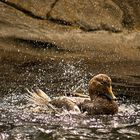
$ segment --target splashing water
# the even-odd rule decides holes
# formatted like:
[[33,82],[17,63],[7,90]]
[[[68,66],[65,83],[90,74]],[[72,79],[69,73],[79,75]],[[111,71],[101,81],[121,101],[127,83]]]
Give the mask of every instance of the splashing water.
[[104,115],[100,116],[87,116],[84,114],[75,114],[65,113],[57,115],[55,114],[51,114],[43,112],[30,112],[31,108],[35,108],[36,106],[27,102],[25,102],[24,95],[20,94],[15,94],[9,97],[5,97],[0,105],[0,111],[2,112],[0,116],[0,125],[1,131],[0,135],[1,139],[26,139],[24,140],[33,139],[43,139],[47,138],[54,139],[94,139],[92,138],[99,139],[117,139],[115,138],[121,139],[140,138],[140,105],[136,103],[135,104],[123,103],[119,100],[119,111],[117,115],[111,116]]
[[[84,114],[73,114],[69,112],[65,112],[61,114],[55,114],[46,112],[44,107],[43,110],[45,111],[31,112],[35,108],[41,109],[37,105],[31,104],[25,99],[26,95],[21,92],[20,87],[18,87],[11,93],[3,97],[0,103],[0,139],[5,140],[13,139],[16,140],[41,140],[46,139],[63,140],[70,139],[74,140],[79,139],[83,140],[104,139],[140,139],[140,104],[130,99],[125,99],[118,100],[119,108],[119,113],[113,116],[102,115],[100,116],[88,116]],[[63,63],[58,65],[62,66],[62,70],[59,76],[60,81],[56,81],[58,77],[53,76],[48,83],[52,84],[48,86],[42,81],[48,76],[44,69],[39,71],[44,75],[39,74],[34,81],[36,81],[35,86],[38,85],[46,86],[46,90],[50,93],[56,91],[62,92],[65,94],[69,92],[76,91],[80,89],[82,92],[87,93],[87,86],[88,76],[86,72],[82,69],[78,68],[73,65],[69,64],[63,65]],[[60,86],[53,90],[55,82],[58,82]],[[123,92],[123,89],[120,91]],[[51,95],[55,96],[56,94]]]

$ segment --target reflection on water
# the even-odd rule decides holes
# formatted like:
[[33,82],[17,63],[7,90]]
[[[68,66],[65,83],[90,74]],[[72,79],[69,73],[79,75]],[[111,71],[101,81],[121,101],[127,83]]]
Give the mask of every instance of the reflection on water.
[[[90,71],[85,68],[79,60],[77,63],[78,67],[75,65],[68,63],[64,65],[63,61],[58,64],[48,65],[41,67],[40,65],[36,65],[32,67],[28,64],[30,66],[23,66],[19,65],[14,67],[10,69],[12,74],[15,73],[16,83],[10,83],[15,88],[10,91],[9,90],[9,94],[5,94],[0,103],[0,139],[5,140],[43,140],[47,139],[54,140],[58,139],[59,140],[75,140],[79,139],[83,140],[104,139],[140,139],[140,110],[139,99],[136,100],[135,96],[132,98],[128,96],[124,96],[127,88],[127,95],[136,95],[139,91],[139,84],[133,81],[133,83],[129,83],[130,77],[126,79],[120,79],[114,75],[112,76],[113,80],[113,86],[115,92],[119,93],[118,101],[119,107],[119,113],[113,116],[88,116],[84,114],[71,114],[67,112],[58,115],[41,112],[31,112],[30,110],[36,106],[27,102],[25,98],[25,93],[24,88],[29,87],[31,88],[37,86],[41,87],[47,93],[52,96],[57,96],[61,94],[66,94],[72,91],[78,90],[87,93],[87,81],[92,77]],[[8,72],[5,71],[4,75],[8,75]],[[17,84],[18,82],[18,86],[15,86]],[[9,86],[7,83],[7,87]]]

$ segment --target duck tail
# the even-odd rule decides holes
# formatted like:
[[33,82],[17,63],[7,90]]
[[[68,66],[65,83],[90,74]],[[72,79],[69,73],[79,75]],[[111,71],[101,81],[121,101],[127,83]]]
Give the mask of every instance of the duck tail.
[[28,93],[26,96],[26,98],[27,100],[32,102],[38,105],[48,105],[48,104],[51,100],[49,96],[46,94],[40,89],[31,90],[31,92],[27,87],[26,90]]
[[32,102],[37,105],[42,105],[40,106],[44,105],[43,106],[45,105],[49,110],[54,112],[55,113],[59,114],[60,112],[51,104],[50,103],[51,100],[49,96],[40,89],[31,90],[31,92],[27,87],[26,90],[28,93],[26,96],[26,99],[31,102]]
[[36,88],[35,91],[37,94],[39,96],[43,99],[48,101],[49,103],[51,100],[51,98],[44,92],[40,89],[38,88]]

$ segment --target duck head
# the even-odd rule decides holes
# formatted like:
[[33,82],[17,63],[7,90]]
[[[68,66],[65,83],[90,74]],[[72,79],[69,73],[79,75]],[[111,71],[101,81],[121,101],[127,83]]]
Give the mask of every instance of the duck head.
[[105,97],[109,100],[116,100],[116,98],[112,91],[112,87],[111,84],[112,82],[110,77],[105,74],[99,74],[95,76],[89,81],[89,93],[91,100],[94,100],[96,96],[97,97]]

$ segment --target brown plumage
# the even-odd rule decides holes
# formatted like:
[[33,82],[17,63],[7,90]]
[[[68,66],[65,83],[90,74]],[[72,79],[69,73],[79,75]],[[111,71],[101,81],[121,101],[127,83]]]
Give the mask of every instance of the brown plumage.
[[89,81],[89,99],[87,96],[83,96],[79,94],[75,94],[81,97],[68,97],[66,96],[55,98],[51,100],[50,99],[49,97],[44,95],[44,92],[39,92],[42,94],[38,94],[38,92],[35,93],[35,97],[33,94],[34,93],[30,93],[31,96],[30,97],[31,100],[38,104],[46,104],[46,105],[50,104],[54,106],[56,108],[64,108],[70,111],[70,110],[78,112],[82,111],[82,112],[86,111],[88,114],[97,115],[110,114],[114,114],[118,112],[118,106],[115,100],[117,100],[112,91],[111,82],[110,76],[109,78],[106,74],[99,74],[95,76]]
[[51,100],[49,103],[58,108],[60,108],[70,111],[72,111],[80,113],[81,112],[79,108],[75,102],[73,102],[73,100],[68,97],[62,96],[63,97],[59,97]]
[[111,81],[110,77],[109,77],[105,74],[99,74],[95,76],[89,81],[89,95],[91,100],[86,100],[79,105],[79,106],[81,109],[81,110],[89,112],[87,113],[90,114],[97,114],[95,115],[104,114],[114,114],[118,112],[118,106],[115,100],[116,100],[116,98],[113,93],[112,90]]

